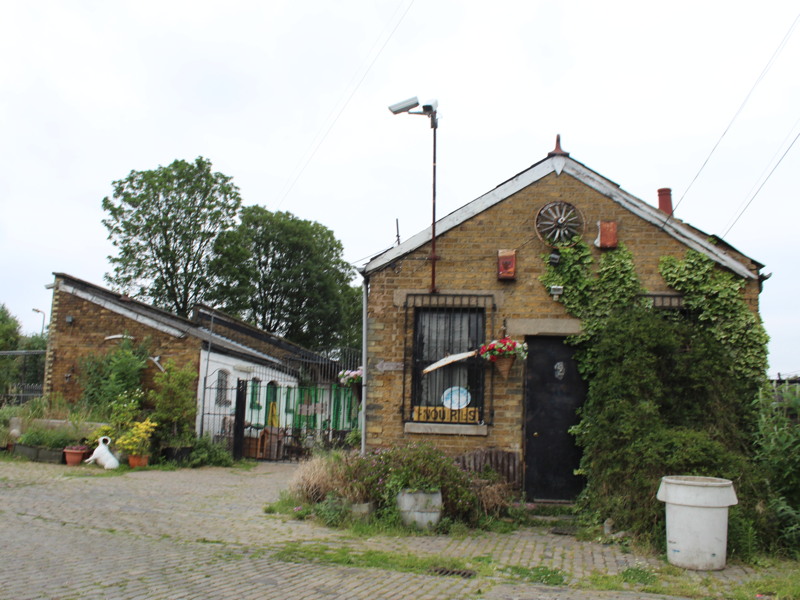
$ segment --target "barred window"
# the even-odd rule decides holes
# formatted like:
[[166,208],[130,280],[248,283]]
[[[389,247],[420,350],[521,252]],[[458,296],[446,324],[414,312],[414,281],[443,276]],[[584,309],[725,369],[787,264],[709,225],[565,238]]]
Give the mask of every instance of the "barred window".
[[455,361],[424,374],[424,369],[449,356],[475,350],[485,341],[486,321],[486,307],[492,305],[490,297],[472,296],[434,296],[425,301],[414,299],[413,316],[412,373],[410,421],[445,423],[483,423],[485,419],[485,365],[483,360],[475,356]]
[[232,403],[228,396],[229,380],[229,373],[224,370],[219,370],[217,373],[216,405],[229,405]]

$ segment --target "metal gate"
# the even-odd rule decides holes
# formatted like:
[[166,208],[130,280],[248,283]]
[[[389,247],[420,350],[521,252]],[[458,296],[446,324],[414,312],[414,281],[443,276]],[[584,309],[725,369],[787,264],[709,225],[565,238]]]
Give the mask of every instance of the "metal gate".
[[[205,378],[198,420],[198,434],[211,436],[214,441],[228,446],[235,458],[251,458],[263,460],[298,459],[309,454],[314,446],[333,447],[342,445],[348,433],[358,428],[360,404],[360,386],[340,386],[335,372],[323,374],[326,381],[305,386],[298,377],[276,378],[273,370],[268,377],[263,373],[252,372],[248,378],[238,377],[234,382],[214,371]],[[357,368],[348,361],[347,365],[338,370]],[[337,369],[343,364],[337,361]]]

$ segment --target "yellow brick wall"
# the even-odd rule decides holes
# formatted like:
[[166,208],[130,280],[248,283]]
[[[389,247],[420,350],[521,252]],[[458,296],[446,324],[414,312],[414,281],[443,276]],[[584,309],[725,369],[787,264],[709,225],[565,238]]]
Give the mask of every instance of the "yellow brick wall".
[[[176,338],[146,325],[136,322],[93,303],[61,290],[56,286],[54,290],[46,365],[44,393],[60,395],[69,402],[79,401],[83,390],[80,382],[82,358],[89,356],[105,354],[115,348],[119,340],[104,340],[108,335],[125,334],[133,336],[136,344],[150,338],[151,356],[160,356],[161,365],[172,359],[179,368],[190,364],[196,371],[199,367],[200,341],[195,338]],[[148,361],[144,377],[144,384],[147,389],[152,386],[152,378],[158,370],[152,361]],[[73,324],[67,324],[67,315],[73,318]]]
[[[492,293],[496,300],[495,330],[487,333],[488,339],[499,337],[504,322],[516,319],[570,319],[562,304],[553,300],[538,279],[544,268],[542,256],[551,250],[535,234],[535,216],[542,206],[553,201],[566,201],[580,208],[586,224],[584,239],[592,248],[596,262],[602,251],[594,248],[598,221],[616,221],[619,240],[633,253],[638,276],[648,292],[670,292],[659,273],[658,261],[663,255],[685,256],[686,247],[670,236],[569,175],[551,174],[437,238],[436,286],[441,293]],[[375,369],[378,362],[403,362],[405,337],[403,300],[408,292],[426,293],[431,285],[430,246],[426,245],[370,276],[368,307],[368,385],[366,435],[368,447],[387,446],[424,438],[452,454],[488,447],[522,453],[523,417],[523,361],[517,361],[507,381],[495,377],[493,423],[487,436],[467,436],[405,433],[401,411],[403,371]],[[496,278],[498,249],[517,249],[517,272],[515,281],[500,281]],[[758,305],[758,282],[750,280],[744,294],[754,311]],[[515,340],[524,337],[524,332],[511,332]],[[754,270],[755,266],[739,255]]]

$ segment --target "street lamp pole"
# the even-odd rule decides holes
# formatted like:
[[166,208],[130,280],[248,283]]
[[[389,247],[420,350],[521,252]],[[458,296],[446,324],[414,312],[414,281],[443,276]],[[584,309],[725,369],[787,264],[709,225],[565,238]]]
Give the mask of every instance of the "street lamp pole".
[[433,131],[432,189],[432,199],[431,252],[428,259],[431,263],[431,278],[430,293],[433,294],[438,292],[436,284],[436,263],[439,258],[436,252],[436,191],[437,179],[436,175],[437,161],[437,141],[438,119],[437,114],[438,102],[433,100],[423,104],[420,111],[411,111],[419,105],[418,98],[414,97],[390,106],[389,110],[394,114],[406,113],[410,114],[427,116],[430,120],[430,124]]
[[45,322],[45,312],[37,308],[33,308],[32,311],[38,313],[42,314],[42,320],[41,335],[44,336]]

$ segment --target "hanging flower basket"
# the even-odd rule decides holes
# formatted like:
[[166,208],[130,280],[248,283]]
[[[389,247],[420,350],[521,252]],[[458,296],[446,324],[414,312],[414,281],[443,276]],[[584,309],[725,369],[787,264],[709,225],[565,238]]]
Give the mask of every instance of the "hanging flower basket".
[[505,356],[497,358],[494,362],[495,367],[497,371],[503,379],[507,379],[510,372],[516,360],[515,354],[510,356]]
[[526,343],[513,340],[507,337],[505,337],[499,340],[495,340],[482,346],[478,351],[478,355],[486,360],[494,363],[499,374],[506,380],[514,363],[517,357],[524,359],[526,358],[528,349]]

